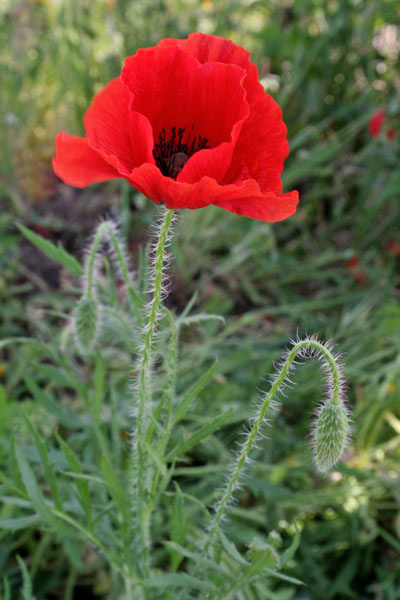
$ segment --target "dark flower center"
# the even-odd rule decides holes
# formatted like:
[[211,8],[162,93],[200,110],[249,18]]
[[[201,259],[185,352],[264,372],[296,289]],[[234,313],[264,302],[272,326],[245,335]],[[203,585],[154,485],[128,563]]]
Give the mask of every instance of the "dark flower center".
[[154,144],[153,155],[157,166],[164,175],[176,179],[178,175],[188,160],[193,154],[202,149],[209,148],[208,139],[201,136],[195,136],[192,140],[193,125],[191,130],[186,137],[185,132],[186,128],[179,128],[173,127],[167,131],[164,127],[158,135],[158,142]]

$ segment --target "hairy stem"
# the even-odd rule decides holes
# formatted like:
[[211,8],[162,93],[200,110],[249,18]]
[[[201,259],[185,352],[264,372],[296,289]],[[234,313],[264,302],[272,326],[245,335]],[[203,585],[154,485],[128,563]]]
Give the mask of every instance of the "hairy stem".
[[136,487],[132,498],[136,532],[135,543],[135,552],[138,557],[139,570],[144,578],[149,576],[150,521],[150,513],[145,511],[147,492],[146,486],[147,478],[146,426],[151,404],[151,371],[153,360],[153,346],[158,322],[161,303],[163,279],[164,255],[169,231],[173,218],[173,210],[165,209],[155,248],[154,267],[152,279],[153,289],[153,296],[149,308],[147,322],[144,329],[143,346],[137,370],[138,393],[137,420],[132,449],[132,460],[134,471],[134,483]]
[[94,279],[96,260],[101,242],[105,239],[110,242],[115,253],[116,259],[121,270],[122,277],[126,286],[131,306],[135,313],[138,323],[142,324],[142,317],[140,309],[143,304],[141,299],[138,293],[132,284],[129,268],[125,253],[117,232],[115,225],[110,221],[104,221],[97,229],[92,242],[85,265],[85,296],[91,298],[95,292],[95,284]]
[[218,502],[208,533],[207,539],[203,550],[205,556],[216,547],[216,535],[219,527],[226,513],[228,505],[239,482],[242,471],[257,440],[267,412],[273,402],[274,398],[288,376],[296,357],[306,351],[310,352],[310,356],[314,354],[322,357],[329,370],[329,383],[330,387],[329,402],[334,405],[340,405],[341,401],[342,380],[338,361],[328,347],[315,339],[307,339],[296,343],[288,354],[269,391],[262,400],[245,441],[239,453],[226,486]]

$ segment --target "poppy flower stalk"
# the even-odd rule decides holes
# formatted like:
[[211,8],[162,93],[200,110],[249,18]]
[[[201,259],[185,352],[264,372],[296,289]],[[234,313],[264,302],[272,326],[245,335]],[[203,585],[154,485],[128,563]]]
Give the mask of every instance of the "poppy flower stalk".
[[[330,470],[340,459],[348,444],[350,431],[348,410],[345,404],[345,384],[341,364],[337,356],[332,351],[330,343],[323,343],[312,337],[294,342],[292,348],[282,359],[277,374],[272,377],[270,389],[260,401],[255,416],[251,419],[246,437],[231,468],[227,481],[215,506],[214,514],[208,532],[203,552],[204,558],[217,548],[218,540],[218,530],[233,500],[234,493],[240,486],[240,482],[245,466],[250,460],[250,454],[260,438],[262,427],[269,424],[268,416],[278,408],[275,398],[288,383],[290,374],[296,364],[296,358],[318,358],[326,375],[327,394],[317,411],[312,434],[312,444],[315,466],[319,472],[324,473]],[[199,574],[196,570],[194,575]]]
[[163,288],[163,274],[165,262],[165,250],[170,234],[170,230],[174,217],[174,211],[170,209],[165,209],[160,225],[155,244],[153,271],[151,281],[153,292],[152,298],[148,308],[147,320],[143,332],[143,343],[137,366],[136,386],[137,392],[136,428],[133,434],[132,447],[132,470],[134,490],[132,496],[133,510],[135,525],[138,563],[137,567],[140,574],[145,577],[149,576],[150,527],[151,513],[145,509],[151,491],[146,488],[147,472],[146,432],[151,402],[151,371],[153,363],[153,349],[160,312]]

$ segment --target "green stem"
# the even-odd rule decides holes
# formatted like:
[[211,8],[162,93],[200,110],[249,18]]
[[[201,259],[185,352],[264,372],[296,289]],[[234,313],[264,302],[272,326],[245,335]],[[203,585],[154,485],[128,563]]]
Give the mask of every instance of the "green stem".
[[101,243],[103,239],[108,237],[112,245],[121,270],[123,279],[128,291],[129,300],[134,311],[139,325],[142,325],[142,318],[141,309],[143,305],[142,299],[132,284],[127,261],[120,241],[115,232],[115,228],[112,222],[104,221],[98,228],[93,239],[85,266],[85,274],[86,278],[85,287],[85,296],[91,298],[95,292],[94,275],[97,254]]
[[166,208],[159,231],[155,252],[153,280],[153,297],[150,305],[147,322],[145,326],[143,347],[137,373],[138,383],[138,409],[135,439],[132,450],[132,458],[137,488],[133,496],[133,507],[136,521],[135,526],[137,536],[136,543],[136,553],[139,558],[139,569],[144,578],[149,576],[150,521],[150,513],[145,510],[147,492],[146,488],[147,478],[147,459],[144,442],[146,435],[146,424],[151,402],[151,371],[153,360],[153,346],[158,322],[161,303],[165,247],[174,212],[174,211]]
[[100,225],[96,231],[89,253],[87,262],[85,265],[85,273],[86,277],[85,288],[85,296],[89,298],[93,297],[93,288],[94,272],[96,259],[100,244],[102,240],[108,224],[109,223],[105,222]]
[[269,391],[265,396],[260,405],[253,423],[232,470],[231,475],[219,501],[211,523],[203,552],[206,557],[210,550],[216,546],[216,535],[219,527],[225,515],[229,502],[232,497],[234,492],[238,485],[241,473],[252,449],[257,439],[264,421],[267,412],[275,396],[287,377],[297,355],[302,351],[306,349],[311,349],[323,355],[329,366],[330,371],[332,388],[330,400],[333,404],[339,404],[341,383],[340,372],[337,361],[332,353],[324,344],[313,339],[307,339],[302,341],[297,342],[289,353],[282,367]]

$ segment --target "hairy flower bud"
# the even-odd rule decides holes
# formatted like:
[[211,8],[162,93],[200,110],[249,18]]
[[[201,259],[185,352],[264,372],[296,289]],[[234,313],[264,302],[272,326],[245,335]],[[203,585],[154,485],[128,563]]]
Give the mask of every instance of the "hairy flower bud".
[[349,433],[349,421],[346,409],[342,402],[337,402],[327,401],[319,408],[313,431],[313,442],[314,456],[317,469],[321,472],[327,472],[339,461],[347,445]]
[[90,352],[97,335],[99,326],[99,313],[98,302],[94,297],[83,296],[77,306],[74,313],[74,326],[79,346],[84,353]]

